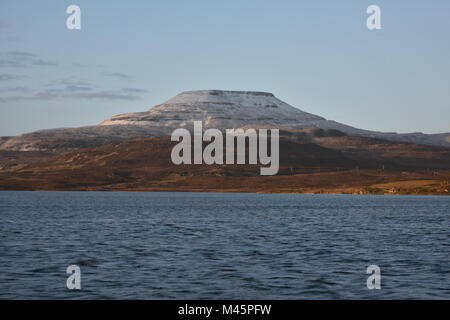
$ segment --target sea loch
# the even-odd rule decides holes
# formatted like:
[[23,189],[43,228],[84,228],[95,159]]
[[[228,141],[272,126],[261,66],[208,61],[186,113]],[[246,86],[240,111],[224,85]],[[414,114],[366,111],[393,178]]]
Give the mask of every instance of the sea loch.
[[[449,217],[450,197],[432,196],[282,195],[278,194],[87,192],[7,192],[0,192],[0,298],[23,299],[49,298],[64,299],[86,298],[95,299],[119,298],[124,299],[407,299],[411,298],[450,299],[450,274]],[[66,286],[68,265],[79,265],[81,272],[81,290],[69,290]],[[382,285],[380,290],[367,290],[368,265],[378,265],[381,270]]]

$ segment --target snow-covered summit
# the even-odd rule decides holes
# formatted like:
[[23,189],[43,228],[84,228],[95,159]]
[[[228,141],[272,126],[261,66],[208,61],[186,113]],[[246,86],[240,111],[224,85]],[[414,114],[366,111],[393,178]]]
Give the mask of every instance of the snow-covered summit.
[[274,126],[279,125],[296,125],[325,120],[324,118],[302,111],[278,99],[271,93],[264,92],[244,91],[199,90],[201,91],[187,91],[179,94],[165,102],[152,108],[146,112],[130,113],[115,116],[101,123],[100,125],[142,125],[165,126],[183,126],[188,125],[194,121],[203,121],[205,127],[224,128],[229,128],[253,125],[257,126],[264,125]]

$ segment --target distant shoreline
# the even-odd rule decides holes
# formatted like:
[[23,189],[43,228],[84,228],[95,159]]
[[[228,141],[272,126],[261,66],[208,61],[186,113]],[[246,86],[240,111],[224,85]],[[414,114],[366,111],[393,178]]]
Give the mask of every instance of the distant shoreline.
[[289,195],[287,194],[300,195],[347,195],[370,196],[450,196],[450,193],[376,193],[371,193],[367,192],[359,193],[323,191],[321,192],[310,192],[276,191],[251,191],[229,190],[214,189],[212,190],[178,190],[156,189],[146,190],[148,189],[104,189],[98,188],[100,189],[0,189],[0,192],[81,192],[85,193],[87,192],[98,193],[102,192],[115,193],[129,193],[133,192],[140,193],[215,193],[222,194],[227,193],[231,194],[235,193],[244,194],[264,194],[262,195],[272,194]]

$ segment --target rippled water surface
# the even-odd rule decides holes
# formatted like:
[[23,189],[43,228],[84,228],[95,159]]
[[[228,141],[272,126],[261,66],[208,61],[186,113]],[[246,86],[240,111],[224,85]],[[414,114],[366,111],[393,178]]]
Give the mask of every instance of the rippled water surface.
[[[450,198],[426,196],[274,195],[201,193],[126,193],[80,192],[0,192],[0,298],[107,299],[111,298],[132,299],[347,299],[450,298]],[[81,267],[81,290],[68,290],[66,269],[71,263]],[[368,290],[366,268],[374,263],[381,268],[381,290]]]

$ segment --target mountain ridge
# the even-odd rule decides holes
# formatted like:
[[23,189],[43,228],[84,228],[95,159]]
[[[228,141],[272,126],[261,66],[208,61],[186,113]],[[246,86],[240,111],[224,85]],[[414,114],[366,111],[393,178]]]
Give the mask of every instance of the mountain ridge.
[[197,90],[183,92],[161,104],[155,106],[144,112],[133,112],[113,116],[97,125],[72,128],[46,129],[3,139],[0,145],[0,150],[19,151],[61,151],[98,146],[108,143],[126,141],[135,139],[170,135],[173,130],[180,127],[191,128],[194,121],[202,121],[204,128],[214,128],[223,129],[243,127],[276,127],[287,130],[314,128],[338,130],[347,134],[401,142],[450,147],[450,133],[435,134],[378,132],[356,128],[303,111],[290,105],[279,99],[271,92],[251,91]]

